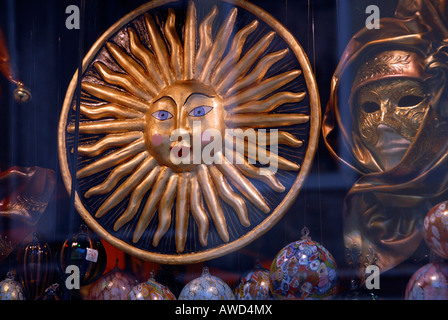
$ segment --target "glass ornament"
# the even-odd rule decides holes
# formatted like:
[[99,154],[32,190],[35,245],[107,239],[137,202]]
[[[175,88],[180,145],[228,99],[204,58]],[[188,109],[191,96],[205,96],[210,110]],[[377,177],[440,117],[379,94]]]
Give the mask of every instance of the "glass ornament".
[[283,248],[277,255],[271,264],[270,273],[270,289],[274,299],[285,300],[326,299],[331,299],[337,294],[338,284],[338,276],[336,263],[332,255],[327,249],[317,242],[310,239],[308,229],[304,228],[302,232],[303,235],[301,240],[291,243]]
[[413,274],[406,287],[405,294],[405,300],[448,300],[448,263],[441,261],[436,262],[428,263],[419,269]]
[[438,204],[431,209],[426,216],[424,220],[423,229],[423,233],[425,241],[429,248],[433,252],[440,257],[444,259],[448,259],[448,201],[445,201]]
[[106,252],[100,240],[97,240],[90,236],[87,226],[83,224],[81,225],[78,233],[73,236],[72,240],[68,239],[63,244],[58,256],[59,262],[60,272],[65,275],[65,270],[68,265],[74,265],[80,268],[80,281],[81,287],[92,283],[102,275],[106,267],[107,261],[107,257]]
[[116,266],[113,270],[100,277],[91,287],[88,294],[87,300],[127,300],[127,295],[131,290],[137,283],[136,277],[127,272],[120,269]]
[[236,286],[234,290],[234,293],[236,300],[267,300],[271,299],[269,287],[269,270],[265,269],[258,262],[253,270],[248,271],[242,275],[238,281]]
[[51,282],[51,278],[53,273],[53,262],[51,249],[47,243],[41,241],[37,233],[33,233],[33,239],[30,243],[26,245],[21,255],[20,264],[21,268],[21,272],[20,276],[25,293],[28,299],[34,300],[35,299],[42,295]]
[[9,271],[6,276],[5,280],[1,281],[0,284],[0,300],[26,300],[25,295],[25,293],[22,285],[18,282],[14,280],[14,276],[13,272]]
[[152,273],[151,278],[147,281],[134,286],[128,294],[127,297],[128,300],[176,300],[175,295],[165,286],[157,282],[154,277],[154,273]]
[[201,276],[189,282],[182,290],[178,298],[180,300],[235,300],[235,297],[230,287],[221,279],[217,277],[210,274],[208,267],[204,267]]

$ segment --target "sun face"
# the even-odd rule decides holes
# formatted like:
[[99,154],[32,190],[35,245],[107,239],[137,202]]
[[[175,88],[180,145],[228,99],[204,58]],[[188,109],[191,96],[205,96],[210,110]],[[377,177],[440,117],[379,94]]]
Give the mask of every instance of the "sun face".
[[[268,32],[256,41],[246,42],[250,35],[257,32],[259,23],[256,19],[236,31],[237,7],[233,7],[214,33],[214,21],[219,13],[216,5],[198,22],[195,3],[189,2],[183,30],[179,35],[174,10],[168,9],[165,21],[157,23],[149,13],[140,16],[139,24],[126,24],[115,37],[124,41],[109,40],[105,42],[98,57],[92,61],[83,75],[79,130],[81,138],[77,153],[86,160],[76,173],[76,179],[92,181],[82,196],[86,199],[98,199],[93,214],[96,219],[111,219],[114,232],[132,232],[132,243],[136,244],[149,238],[154,248],[166,237],[174,238],[176,254],[184,253],[193,220],[200,246],[207,247],[212,226],[223,244],[232,241],[228,223],[229,211],[243,228],[251,228],[251,214],[248,203],[264,214],[270,214],[273,209],[258,188],[260,182],[272,192],[285,193],[285,187],[277,176],[278,171],[300,172],[300,164],[278,155],[278,147],[300,149],[307,143],[287,130],[293,126],[309,124],[310,113],[283,113],[275,111],[284,105],[301,103],[306,97],[307,92],[282,89],[303,75],[301,70],[293,69],[282,72],[274,72],[290,50],[284,49],[266,51],[276,36],[275,31]],[[76,124],[67,120],[66,134],[75,133]]]
[[[198,136],[200,143],[194,146],[199,148],[199,155],[201,155],[204,148],[210,141],[211,137],[207,135],[207,130],[213,129],[219,131],[223,137],[225,133],[225,115],[222,98],[218,96],[212,88],[195,81],[180,81],[166,88],[154,99],[146,116],[145,136],[148,149],[152,156],[161,164],[169,167],[176,172],[194,171],[194,163],[199,163],[201,159],[194,159],[194,153],[192,147],[194,137],[193,133]],[[198,130],[193,131],[194,125],[198,125]],[[179,161],[187,157],[189,161]]]

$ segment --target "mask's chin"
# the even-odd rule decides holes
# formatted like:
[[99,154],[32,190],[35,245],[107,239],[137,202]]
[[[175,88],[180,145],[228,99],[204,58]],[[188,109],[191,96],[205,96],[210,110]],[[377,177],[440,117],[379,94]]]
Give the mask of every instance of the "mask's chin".
[[380,124],[377,129],[378,137],[377,143],[373,146],[368,147],[380,167],[385,171],[389,170],[396,166],[403,158],[409,147],[411,142],[402,136],[394,129],[386,125]]

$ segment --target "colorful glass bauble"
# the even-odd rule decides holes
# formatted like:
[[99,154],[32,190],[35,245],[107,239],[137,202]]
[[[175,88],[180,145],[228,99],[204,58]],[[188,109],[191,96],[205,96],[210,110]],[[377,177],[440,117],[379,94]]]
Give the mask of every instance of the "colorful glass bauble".
[[51,282],[51,278],[53,273],[53,268],[52,253],[48,244],[40,240],[38,234],[34,232],[33,239],[30,243],[26,245],[21,255],[20,266],[21,264],[21,273],[20,275],[26,296],[30,299],[33,300],[42,295]]
[[423,232],[424,238],[429,248],[437,255],[445,259],[448,259],[448,201],[440,203],[432,208],[428,213],[424,220]]
[[302,240],[294,242],[284,247],[277,255],[271,264],[270,275],[270,289],[274,299],[291,300],[314,299],[330,299],[337,294],[338,276],[336,263],[332,255],[319,243],[311,240],[306,233],[302,238]]
[[24,290],[22,285],[18,282],[14,280],[14,276],[12,272],[8,272],[5,280],[1,281],[0,284],[0,300],[26,300],[26,298]]
[[405,300],[448,300],[448,264],[441,261],[427,264],[422,267],[413,274],[406,287],[405,296]]
[[59,265],[61,269],[61,273],[65,274],[66,267],[70,265],[76,265],[80,271],[80,284],[83,286],[92,283],[102,275],[106,267],[107,261],[107,257],[106,252],[100,240],[95,239],[90,236],[88,229],[85,225],[81,225],[78,233],[73,236],[72,240],[67,239],[62,246],[59,255]]
[[238,300],[268,300],[271,298],[269,286],[269,270],[265,269],[261,265],[257,264],[255,268],[243,274],[238,281],[234,291],[235,298]]
[[59,286],[56,282],[55,284],[53,284],[45,290],[44,294],[37,298],[36,300],[49,300],[51,301],[60,300],[60,297],[58,293]]
[[127,297],[128,300],[176,300],[175,295],[165,286],[159,283],[155,280],[153,276],[147,281],[134,286],[128,294]]
[[87,299],[90,300],[127,300],[127,295],[131,290],[137,283],[136,277],[116,267],[113,270],[100,277],[95,283],[93,283],[89,291]]
[[235,300],[235,297],[230,287],[221,279],[215,276],[211,275],[208,268],[204,266],[201,276],[189,282],[182,290],[179,296],[178,300]]

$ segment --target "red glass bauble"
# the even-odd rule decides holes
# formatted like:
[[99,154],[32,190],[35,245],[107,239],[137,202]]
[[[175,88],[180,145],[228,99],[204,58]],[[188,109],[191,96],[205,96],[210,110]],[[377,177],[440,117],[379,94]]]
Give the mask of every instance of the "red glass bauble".
[[405,295],[405,300],[448,300],[448,265],[444,262],[440,261],[427,264],[415,272],[409,281],[406,288]]
[[425,241],[432,252],[444,259],[448,259],[448,201],[440,203],[432,208],[428,213],[424,220],[423,233]]

